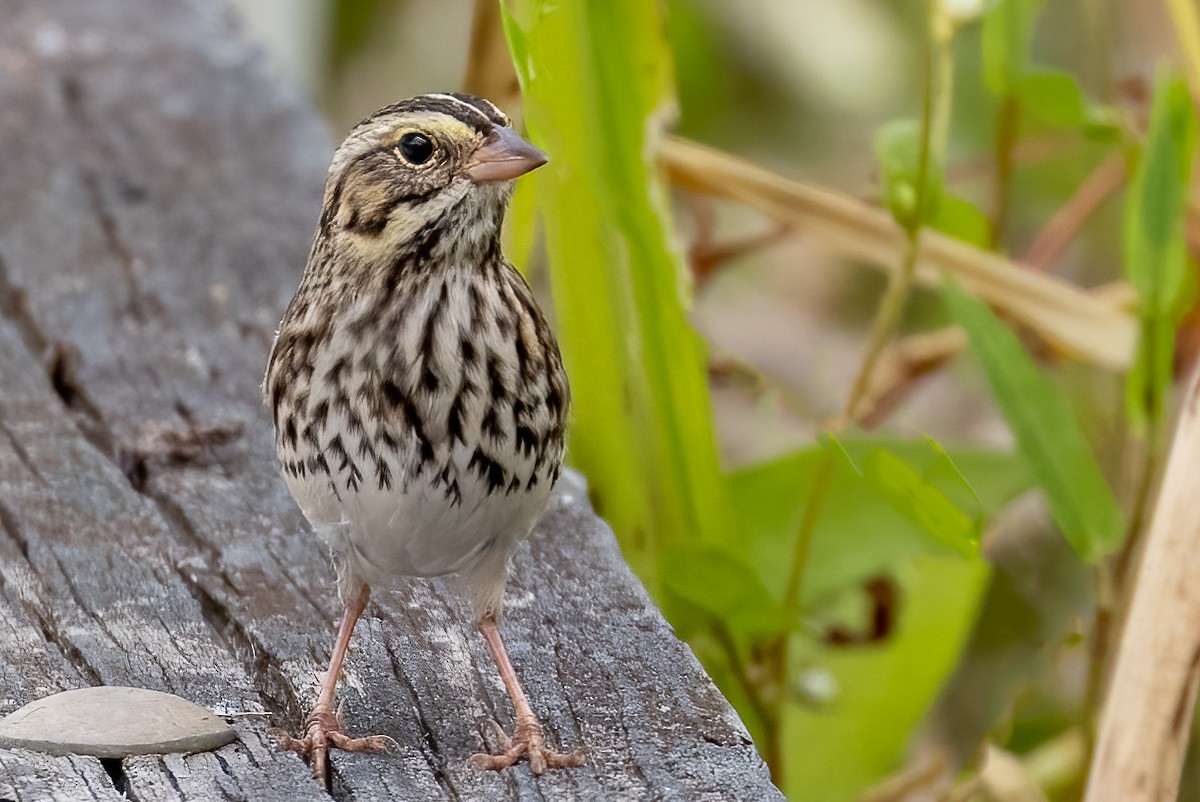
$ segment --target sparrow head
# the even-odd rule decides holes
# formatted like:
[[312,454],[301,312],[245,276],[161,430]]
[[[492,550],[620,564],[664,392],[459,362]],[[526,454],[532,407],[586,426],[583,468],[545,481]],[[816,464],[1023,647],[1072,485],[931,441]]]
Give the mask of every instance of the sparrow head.
[[355,127],[336,152],[329,171],[320,235],[349,241],[347,246],[366,251],[393,250],[424,243],[426,252],[436,243],[457,252],[488,245],[497,239],[513,180],[548,161],[546,155],[513,132],[509,118],[489,101],[469,94],[424,94],[381,109]]

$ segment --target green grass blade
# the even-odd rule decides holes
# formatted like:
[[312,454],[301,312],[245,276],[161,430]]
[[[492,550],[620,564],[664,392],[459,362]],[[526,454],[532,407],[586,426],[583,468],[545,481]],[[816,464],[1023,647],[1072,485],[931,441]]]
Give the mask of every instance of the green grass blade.
[[1046,494],[1052,515],[1074,549],[1086,560],[1094,560],[1119,548],[1123,533],[1122,513],[1100,469],[1093,452],[1067,399],[1044,377],[1016,336],[982,303],[951,282],[946,283],[943,296],[955,320],[967,330],[973,349],[980,359],[993,394],[1038,482]]
[[998,0],[984,15],[982,30],[982,51],[985,81],[992,93],[997,96],[1012,95],[1027,67],[1033,25],[1042,6],[1042,0]]
[[603,4],[578,0],[515,0],[506,6],[505,25],[526,104],[526,120],[533,140],[551,155],[551,163],[533,175],[545,229],[560,341],[574,389],[574,423],[569,458],[588,475],[599,510],[610,520],[634,566],[653,584],[651,557],[660,547],[692,536],[718,540],[728,535],[727,501],[719,464],[708,393],[705,348],[687,321],[688,289],[680,255],[673,246],[664,189],[652,163],[653,140],[673,106],[671,69],[659,4],[627,0],[607,0]]
[[1186,83],[1182,78],[1163,75],[1157,80],[1148,135],[1126,199],[1124,227],[1125,274],[1138,291],[1141,334],[1134,367],[1127,382],[1127,409],[1132,420],[1138,425],[1161,418],[1172,376],[1175,329],[1193,293],[1194,277],[1188,267],[1185,216],[1196,133],[1195,114]]

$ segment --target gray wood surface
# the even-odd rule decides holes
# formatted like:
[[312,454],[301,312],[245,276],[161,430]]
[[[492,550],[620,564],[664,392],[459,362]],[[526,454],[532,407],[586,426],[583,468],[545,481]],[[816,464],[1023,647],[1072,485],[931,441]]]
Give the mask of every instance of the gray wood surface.
[[[214,753],[107,761],[0,750],[0,800],[302,800],[327,798],[298,757],[277,749],[273,728],[298,728],[328,656],[337,606],[329,561],[278,480],[258,384],[274,326],[299,277],[317,213],[331,142],[313,112],[277,80],[224,5],[208,0],[0,0],[0,473],[0,715],[54,691],[94,684],[125,684],[175,692],[233,721],[240,740]],[[333,754],[334,796],[343,799],[780,799],[738,718],[672,632],[622,561],[610,531],[590,510],[579,477],[569,477],[534,537],[519,553],[509,588],[505,631],[515,663],[554,743],[589,747],[588,765],[533,778],[526,765],[500,773],[482,773],[466,761],[485,746],[487,718],[511,724],[511,706],[453,587],[421,581],[378,592],[359,627],[341,691],[351,734],[390,734],[400,746],[385,755]]]

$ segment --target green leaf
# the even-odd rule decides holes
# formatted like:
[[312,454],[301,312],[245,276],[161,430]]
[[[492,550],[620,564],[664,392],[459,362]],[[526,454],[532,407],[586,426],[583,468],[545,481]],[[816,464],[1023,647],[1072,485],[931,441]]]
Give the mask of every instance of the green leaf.
[[932,222],[933,227],[945,234],[978,247],[986,249],[990,247],[991,235],[991,224],[987,216],[972,203],[956,195],[947,192],[942,195],[935,217]]
[[1041,373],[1016,336],[982,303],[948,280],[942,294],[955,320],[967,330],[973,349],[981,361],[991,389],[1039,485],[1045,491],[1053,517],[1074,549],[1086,560],[1095,560],[1119,548],[1123,533],[1122,514],[1067,399]]
[[983,515],[978,498],[946,453],[931,438],[925,441],[929,451],[915,467],[886,448],[878,447],[868,452],[860,468],[855,464],[842,444],[831,435],[826,435],[822,442],[850,464],[876,495],[911,522],[915,523],[935,539],[966,557],[978,556]]
[[920,554],[889,567],[889,576],[897,586],[899,599],[894,630],[888,638],[867,648],[848,648],[796,642],[793,660],[798,665],[830,675],[833,692],[820,708],[809,704],[790,704],[784,709],[784,751],[789,757],[782,787],[791,799],[827,802],[854,802],[867,788],[898,768],[916,729],[956,667],[971,632],[991,571],[985,561],[965,561],[954,555],[940,556]]
[[[774,596],[780,595],[790,565],[782,556],[790,553],[814,478],[831,451],[842,453],[828,485],[813,537],[800,601],[806,611],[828,609],[832,600],[850,597],[860,601],[862,582],[884,575],[898,586],[895,627],[885,639],[862,648],[829,647],[801,634],[791,637],[792,664],[800,667],[792,681],[805,686],[810,673],[832,692],[819,710],[808,704],[790,703],[784,708],[784,790],[796,799],[848,802],[896,767],[917,725],[956,666],[987,582],[990,570],[982,560],[965,560],[933,543],[920,526],[873,492],[851,464],[881,449],[906,463],[937,474],[938,455],[928,442],[848,435],[844,438],[737,471],[730,476],[731,494],[751,567]],[[1028,470],[1019,456],[993,451],[949,449],[954,462],[978,494],[984,510],[995,511],[1030,485]],[[731,698],[739,697],[735,681],[717,671],[716,677]],[[959,506],[967,502],[951,495]]]
[[998,97],[1013,95],[1021,78],[1026,72],[1033,25],[1042,5],[1042,0],[999,0],[984,15],[982,29],[982,50],[985,80],[990,91]]
[[1138,292],[1141,334],[1134,366],[1127,379],[1127,407],[1131,420],[1139,426],[1162,417],[1173,372],[1175,329],[1194,296],[1194,275],[1188,264],[1185,214],[1196,135],[1195,113],[1185,80],[1164,74],[1157,79],[1148,134],[1126,198],[1124,226],[1125,273]]
[[661,554],[660,565],[664,590],[708,616],[721,622],[731,633],[757,639],[767,639],[796,628],[796,617],[788,615],[766,588],[757,574],[740,556],[723,547],[700,543],[681,543],[667,549]]
[[907,229],[912,229],[927,222],[937,214],[943,182],[942,169],[931,149],[928,150],[923,194],[917,191],[921,183],[920,168],[921,131],[919,122],[909,119],[898,119],[886,123],[877,130],[874,142],[875,154],[881,170],[886,205],[899,224]]
[[654,555],[659,549],[691,537],[713,542],[733,537],[708,396],[706,347],[688,322],[689,281],[673,237],[666,192],[653,162],[654,142],[673,112],[672,73],[660,4],[628,0],[608,0],[604,3],[515,0],[505,5],[504,23],[524,97],[527,124],[532,140],[550,155],[550,162],[527,178],[536,186],[538,212],[544,224],[559,341],[574,390],[569,458],[587,475],[597,507],[613,525],[628,558],[654,593]]
[[1090,121],[1090,113],[1082,92],[1074,78],[1066,73],[1050,70],[1038,70],[1028,72],[1016,78],[1012,91],[1024,109],[1034,118],[1047,125],[1062,128],[1079,128]]
[[[810,448],[733,472],[728,479],[739,531],[749,561],[774,596],[781,598],[790,564],[780,555],[790,555],[804,510],[809,484],[832,447],[847,451],[829,483],[803,582],[802,605],[854,584],[920,553],[945,553],[920,526],[873,493],[854,466],[877,448],[885,448],[911,464],[926,466],[933,461],[928,442],[852,434],[826,445]],[[1026,462],[1019,454],[977,449],[951,448],[948,452],[978,497],[985,519],[1034,483]],[[965,510],[970,502],[951,496]]]

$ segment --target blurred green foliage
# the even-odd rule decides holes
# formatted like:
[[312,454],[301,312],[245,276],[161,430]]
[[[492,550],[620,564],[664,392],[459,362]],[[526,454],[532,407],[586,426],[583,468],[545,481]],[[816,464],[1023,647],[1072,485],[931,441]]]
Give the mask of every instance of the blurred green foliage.
[[[685,131],[727,138],[731,119],[753,130],[766,88],[754,71],[725,69],[737,60],[713,18],[687,4],[606,3],[514,0],[508,4],[508,38],[521,80],[530,132],[560,163],[540,175],[530,205],[544,221],[558,324],[579,401],[571,458],[589,475],[595,499],[682,637],[687,638],[749,726],[781,786],[795,799],[850,800],[899,766],[913,734],[951,678],[973,633],[993,573],[980,557],[980,538],[995,515],[1032,484],[1044,492],[1052,518],[1082,561],[1097,562],[1122,547],[1131,510],[1122,510],[1077,410],[1017,335],[980,302],[950,282],[941,293],[950,319],[963,327],[1018,449],[1011,454],[866,433],[827,434],[811,447],[729,471],[719,468],[703,347],[689,325],[690,281],[676,246],[653,154],[671,102],[671,55],[678,62]],[[1194,113],[1185,83],[1167,76],[1159,79],[1145,145],[1118,108],[1094,103],[1070,71],[1036,65],[1032,53],[1042,2],[998,0],[977,20],[950,19],[936,2],[913,7],[925,55],[914,65],[916,104],[879,123],[874,140],[882,202],[912,238],[883,300],[871,346],[895,336],[894,304],[904,308],[921,227],[929,225],[976,246],[1006,247],[1013,229],[1045,217],[1103,157],[1129,152],[1137,165],[1125,206],[1125,271],[1141,296],[1142,346],[1130,378],[1130,421],[1162,417],[1171,377],[1174,332],[1192,299],[1183,218],[1194,144]],[[998,743],[1033,754],[1089,710],[1045,720],[1032,708],[1025,722],[997,732]],[[1018,145],[1051,131],[1066,132],[1072,144],[1038,176],[1019,168]],[[971,140],[992,156],[991,185],[947,176],[952,150]],[[1079,788],[1079,775],[1046,779],[1047,788]],[[1049,200],[1045,211],[1015,206],[1014,197]],[[870,377],[877,354],[870,348],[863,372]],[[1080,641],[1063,631],[1061,649]]]
[[1189,265],[1184,217],[1195,149],[1196,129],[1195,112],[1185,81],[1164,74],[1157,82],[1145,146],[1135,170],[1125,206],[1124,251],[1125,274],[1138,292],[1142,334],[1136,359],[1127,384],[1130,416],[1140,425],[1162,418],[1173,373],[1175,329],[1194,301],[1196,277]]
[[523,91],[527,126],[536,142],[556,158],[534,176],[537,209],[544,223],[561,347],[572,378],[575,433],[571,443],[572,458],[593,484],[598,507],[620,533],[629,559],[652,586],[657,585],[656,556],[660,550],[689,537],[717,543],[730,537],[725,489],[721,480],[707,385],[705,347],[686,320],[687,292],[670,229],[665,192],[652,166],[654,119],[665,120],[671,99],[671,68],[656,6],[635,0],[614,0],[602,4],[519,2],[506,9],[506,30]]
[[[525,124],[553,160],[516,189],[508,250],[521,263],[548,266],[556,324],[575,393],[570,460],[587,475],[598,510],[610,520],[629,560],[745,721],[780,785],[793,799],[842,802],[930,755],[913,744],[936,744],[954,756],[945,778],[965,800],[977,775],[980,738],[1014,753],[1052,800],[1076,798],[1086,769],[1075,747],[1097,712],[1075,678],[1102,676],[1107,656],[1091,637],[1094,609],[1111,603],[1084,580],[1091,570],[1105,588],[1134,547],[1161,449],[1176,364],[1176,337],[1196,299],[1186,217],[1196,139],[1192,88],[1164,66],[1152,88],[1121,80],[1114,51],[1124,35],[1109,4],[1003,0],[978,5],[909,0],[843,3],[697,0],[498,0],[522,93]],[[694,287],[675,233],[682,226],[692,238],[750,227],[725,209],[706,222],[685,200],[673,209],[654,154],[667,128],[795,175],[877,200],[910,236],[881,299],[878,275],[841,262],[817,322],[830,330],[877,318],[870,336],[856,332],[862,379],[874,377],[881,349],[905,334],[955,324],[967,332],[971,356],[948,378],[957,388],[978,388],[992,400],[978,417],[1004,422],[1016,446],[1010,453],[972,443],[943,447],[902,422],[878,434],[818,418],[856,405],[825,385],[797,387],[747,358],[756,414],[809,410],[806,445],[783,439],[746,450],[769,456],[723,465],[718,444],[723,356],[693,329]],[[1059,359],[1053,343],[1038,342],[952,283],[929,291],[908,286],[925,227],[998,253],[1035,253],[1064,278],[1087,287],[1125,277],[1137,292],[1141,338],[1132,369],[1123,377]],[[335,65],[368,40],[386,0],[335,0]],[[787,283],[768,284],[766,265],[799,273],[811,268],[753,254],[722,269],[727,300],[758,279],[770,294]],[[832,342],[761,324],[757,329],[791,354],[819,354]],[[1127,188],[1088,199],[1082,189],[1112,160],[1130,165]],[[1058,532],[1051,541],[1010,502],[1036,487]],[[977,432],[927,416],[929,434],[954,441]],[[1085,206],[1086,222],[1066,231],[1058,213]],[[852,377],[856,366],[832,352],[833,372]],[[1131,480],[1125,460],[1145,453]],[[828,45],[807,32],[833,30]]]
[[[658,8],[637,2],[597,4],[527,0],[506,4],[506,32],[521,81],[530,134],[556,158],[535,182],[536,208],[544,223],[560,338],[575,388],[577,416],[571,459],[588,475],[598,507],[612,522],[632,562],[651,585],[680,634],[690,639],[722,687],[741,708],[781,783],[800,799],[820,776],[826,799],[846,798],[896,764],[910,733],[955,664],[989,573],[977,556],[983,518],[1026,485],[1026,473],[1007,455],[967,454],[995,469],[978,477],[990,492],[986,508],[946,452],[929,440],[885,444],[866,435],[726,476],[718,467],[703,348],[686,320],[690,296],[685,268],[672,242],[661,186],[651,156],[670,99],[669,58]],[[928,149],[915,125],[886,128],[878,140],[897,215],[915,227],[936,208],[940,155],[930,178]],[[813,616],[834,615],[874,580],[889,588],[866,618],[900,620],[875,633],[836,636]],[[816,665],[832,685],[830,709],[816,713],[800,689]],[[804,522],[806,510],[820,507],[819,520]],[[845,768],[836,778],[827,774],[831,764]],[[863,643],[846,655],[847,640]],[[732,493],[735,515],[725,507]]]
[[1050,510],[1064,535],[1083,559],[1094,561],[1115,551],[1121,545],[1124,529],[1121,511],[1084,435],[1068,400],[1045,378],[1016,336],[982,303],[949,282],[944,295],[956,321],[968,331],[974,351],[982,363],[995,399],[1015,435],[1019,449],[1048,499]]

